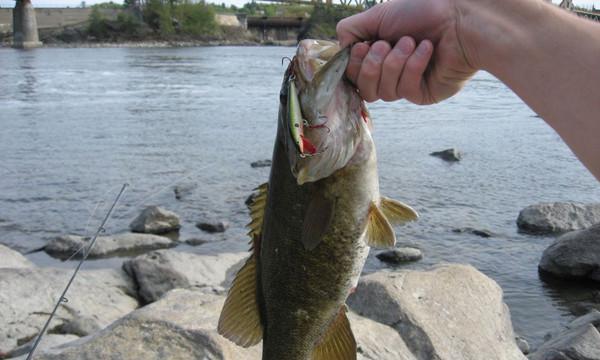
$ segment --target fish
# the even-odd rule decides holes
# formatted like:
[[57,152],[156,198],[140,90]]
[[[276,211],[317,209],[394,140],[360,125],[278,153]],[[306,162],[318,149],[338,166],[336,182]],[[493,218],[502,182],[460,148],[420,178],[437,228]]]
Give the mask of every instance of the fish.
[[393,247],[396,242],[393,226],[416,220],[419,216],[411,206],[380,195],[375,146],[371,135],[372,125],[370,115],[356,88],[344,75],[350,56],[348,47],[341,50],[337,42],[307,39],[301,41],[285,72],[280,93],[279,115],[269,180],[257,188],[258,194],[250,205],[251,220],[248,225],[251,247],[250,256],[233,280],[219,318],[218,333],[240,346],[247,347],[263,342],[262,360],[315,360],[356,359],[356,342],[347,315],[346,299],[356,286],[370,248]]

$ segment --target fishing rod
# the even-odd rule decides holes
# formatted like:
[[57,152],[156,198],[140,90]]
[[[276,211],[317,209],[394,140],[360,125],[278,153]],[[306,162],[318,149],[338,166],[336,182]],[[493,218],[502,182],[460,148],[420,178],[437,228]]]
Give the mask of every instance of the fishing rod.
[[[32,347],[32,348],[27,357],[26,360],[31,360],[35,351],[58,309],[61,303],[68,302],[67,298],[65,297],[67,292],[74,280],[80,269],[90,253],[92,248],[94,245],[99,234],[105,232],[105,226],[112,213],[123,194],[125,190],[129,185],[125,182],[121,188],[121,189],[91,240],[90,244],[84,252],[82,257],[63,291],[55,305],[54,308]],[[77,252],[81,250],[80,248]]]

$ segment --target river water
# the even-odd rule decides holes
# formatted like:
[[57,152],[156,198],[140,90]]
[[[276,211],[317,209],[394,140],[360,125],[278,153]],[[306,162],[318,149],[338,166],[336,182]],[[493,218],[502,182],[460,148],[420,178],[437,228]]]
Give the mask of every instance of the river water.
[[[275,132],[279,90],[283,73],[282,58],[293,55],[293,47],[206,47],[198,48],[158,49],[141,48],[0,50],[0,242],[27,253],[58,234],[91,234],[123,183],[131,185],[106,230],[112,233],[127,230],[128,224],[145,205],[157,204],[180,214],[183,224],[179,239],[202,238],[212,242],[201,246],[179,245],[178,250],[206,253],[247,249],[244,225],[249,219],[243,202],[254,187],[267,180],[269,168],[250,168],[251,161],[270,158]],[[415,245],[424,251],[424,260],[404,267],[423,268],[442,262],[470,263],[500,284],[512,314],[515,331],[535,345],[539,345],[544,335],[569,321],[594,296],[592,287],[568,283],[545,283],[538,278],[537,265],[542,252],[554,238],[519,235],[515,222],[518,212],[527,205],[545,201],[600,201],[600,186],[553,131],[505,86],[487,73],[479,73],[458,96],[435,106],[419,107],[404,102],[372,104],[370,108],[375,125],[374,136],[378,149],[382,193],[410,204],[421,213],[420,221],[398,229],[399,242]],[[224,235],[208,236],[193,226],[201,219],[223,219],[232,225]],[[451,165],[427,154],[453,146],[465,152],[463,161]],[[74,267],[74,263],[55,260],[39,251],[26,256],[41,266]],[[451,232],[463,226],[490,230],[495,236],[488,238]],[[87,268],[120,266],[122,258],[89,261]],[[371,254],[365,270],[394,269],[381,263]],[[174,199],[174,186],[184,190],[182,200]]]

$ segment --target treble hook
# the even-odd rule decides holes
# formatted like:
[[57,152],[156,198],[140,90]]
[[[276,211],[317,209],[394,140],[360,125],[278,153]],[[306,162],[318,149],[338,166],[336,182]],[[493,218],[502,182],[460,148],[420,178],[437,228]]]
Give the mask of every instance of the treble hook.
[[283,57],[281,61],[282,67],[284,64],[284,60],[288,60],[291,64],[292,60],[292,59],[288,57]]

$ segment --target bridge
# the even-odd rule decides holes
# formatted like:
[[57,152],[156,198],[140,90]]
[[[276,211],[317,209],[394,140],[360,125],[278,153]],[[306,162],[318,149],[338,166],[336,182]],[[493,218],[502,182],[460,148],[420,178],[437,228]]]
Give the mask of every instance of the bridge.
[[278,41],[293,40],[297,40],[298,36],[307,25],[307,20],[303,17],[289,17],[277,16],[273,17],[261,16],[251,16],[246,18],[246,25],[247,29],[260,36],[263,41],[278,40]]

